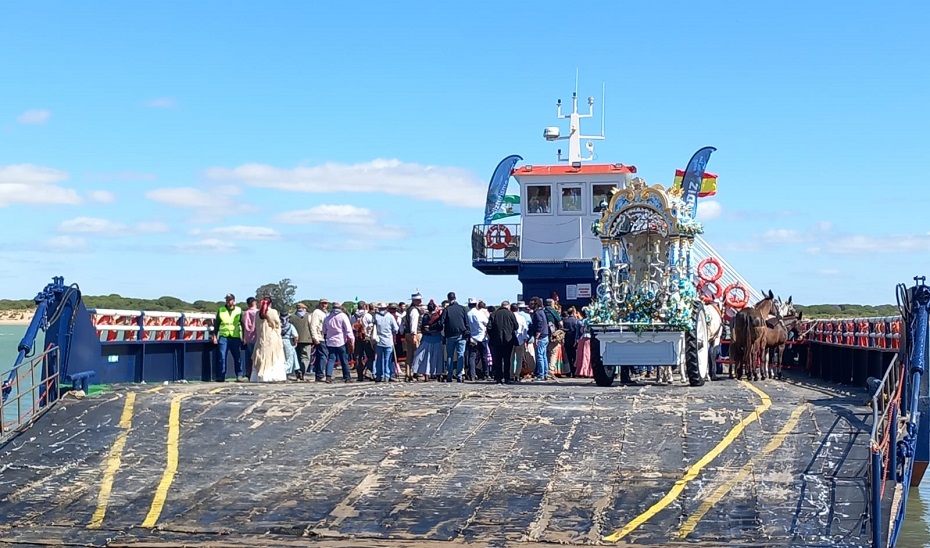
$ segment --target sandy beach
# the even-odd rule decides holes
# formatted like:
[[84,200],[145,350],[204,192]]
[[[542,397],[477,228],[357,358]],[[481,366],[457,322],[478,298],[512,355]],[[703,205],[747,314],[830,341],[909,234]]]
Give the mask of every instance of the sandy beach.
[[5,310],[0,312],[0,325],[28,325],[31,323],[35,310]]

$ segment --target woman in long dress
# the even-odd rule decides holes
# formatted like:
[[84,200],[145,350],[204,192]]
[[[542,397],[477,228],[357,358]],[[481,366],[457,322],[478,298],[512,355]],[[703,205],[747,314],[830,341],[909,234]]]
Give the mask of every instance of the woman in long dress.
[[442,338],[441,310],[431,298],[427,308],[427,313],[422,316],[421,327],[422,339],[415,352],[412,363],[413,370],[425,381],[441,377],[444,360],[444,352]]
[[253,369],[250,382],[281,382],[286,381],[286,361],[281,333],[281,322],[279,313],[271,306],[271,298],[266,296],[262,301],[256,322],[256,344],[253,356]]
[[[588,378],[593,377],[593,371],[591,363],[591,356],[590,352],[591,338],[586,327],[582,324],[583,335],[576,341],[576,377],[581,377]],[[586,318],[586,314],[582,311],[582,316]]]
[[298,339],[298,333],[295,326],[289,320],[289,316],[285,313],[281,319],[281,333],[286,365],[285,370],[286,375],[294,375],[299,368],[299,364],[296,352],[296,347]]

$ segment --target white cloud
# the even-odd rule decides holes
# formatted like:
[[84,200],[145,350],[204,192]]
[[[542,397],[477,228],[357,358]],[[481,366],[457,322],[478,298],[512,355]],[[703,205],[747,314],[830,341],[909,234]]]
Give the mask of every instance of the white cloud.
[[0,166],[0,184],[10,184],[14,183],[31,184],[48,184],[61,182],[66,180],[70,177],[66,172],[50,168],[28,164],[14,164],[12,165]]
[[167,223],[156,221],[143,221],[135,224],[135,230],[141,233],[149,234],[170,232],[171,228]]
[[68,173],[50,168],[28,164],[17,164],[13,165],[0,166],[0,207],[8,206],[12,204],[29,204],[33,205],[54,204],[82,204],[82,199],[75,190],[59,186],[54,184],[68,179]]
[[320,205],[309,209],[285,212],[275,216],[275,221],[282,223],[289,224],[334,223],[338,224],[369,225],[376,223],[372,210],[350,205]]
[[177,102],[175,99],[168,97],[163,97],[159,98],[156,98],[146,101],[145,105],[151,108],[173,108],[177,106]]
[[87,250],[87,243],[84,238],[67,235],[62,235],[51,238],[44,243],[45,249],[56,252],[81,252]]
[[254,211],[254,207],[239,202],[233,196],[239,194],[239,190],[233,187],[217,188],[211,192],[191,187],[176,187],[156,189],[146,192],[145,196],[151,200],[169,206],[194,210],[195,214],[193,221],[204,223],[218,222],[227,217]]
[[485,204],[486,186],[471,172],[461,168],[424,165],[404,162],[394,159],[377,159],[370,162],[354,164],[343,164],[329,163],[317,166],[285,169],[263,164],[245,164],[231,169],[218,167],[207,170],[206,175],[211,180],[237,182],[251,186],[299,192],[328,193],[337,189],[343,192],[383,193],[465,207],[480,207]]
[[884,236],[848,235],[827,240],[823,242],[823,251],[833,254],[898,253],[916,251],[930,251],[930,235],[898,235]]
[[702,221],[715,219],[721,216],[723,210],[721,204],[714,200],[701,200],[703,201],[698,201],[696,214],[696,218]]
[[112,237],[128,237],[143,234],[163,233],[171,230],[167,224],[160,222],[144,221],[131,225],[95,217],[77,217],[60,223],[58,228],[59,232],[68,233],[91,234]]
[[826,277],[833,277],[838,276],[842,273],[839,269],[829,268],[826,268],[817,270],[817,274]]
[[196,229],[191,231],[191,235],[212,236],[216,238],[224,238],[232,240],[276,240],[280,238],[280,233],[272,228],[257,226],[253,226],[236,225],[209,229]]
[[807,240],[807,236],[802,234],[798,231],[793,229],[772,229],[763,233],[762,237],[767,243],[780,244],[789,244],[800,243]]
[[214,238],[208,238],[197,241],[177,244],[172,247],[177,252],[191,254],[226,254],[233,253],[238,250],[236,244],[227,240],[223,240]]
[[87,197],[89,201],[99,203],[112,203],[116,201],[115,194],[109,191],[101,190],[92,190],[87,193]]
[[126,229],[125,225],[101,218],[85,217],[79,217],[61,222],[59,226],[59,231],[77,233],[115,235]]
[[126,171],[122,172],[107,172],[89,173],[83,178],[89,181],[100,182],[114,182],[137,181],[155,181],[157,176],[151,173],[131,171]]
[[51,118],[51,111],[44,109],[32,109],[24,112],[16,118],[17,122],[24,125],[37,125],[46,123]]
[[350,205],[323,204],[309,209],[285,212],[277,215],[273,220],[285,224],[326,224],[328,228],[343,236],[337,241],[326,239],[315,239],[313,246],[322,249],[335,249],[350,250],[373,249],[377,247],[375,241],[400,240],[404,239],[410,234],[406,229],[392,225],[380,224],[377,213],[369,209]]

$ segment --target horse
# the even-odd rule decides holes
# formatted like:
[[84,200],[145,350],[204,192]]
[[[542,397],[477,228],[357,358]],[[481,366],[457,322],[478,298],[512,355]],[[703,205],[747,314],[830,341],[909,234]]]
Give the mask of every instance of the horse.
[[[780,298],[776,300],[775,317],[767,320],[765,334],[762,343],[762,365],[764,373],[768,374],[770,378],[782,378],[783,355],[790,332],[797,331],[798,325],[802,320],[802,314],[797,312],[792,303],[792,299],[790,295],[788,301],[783,303]],[[774,367],[772,363],[774,357]]]
[[[735,371],[737,380],[741,381],[744,371],[749,379],[751,371],[752,380],[759,380],[759,369],[755,358],[759,355],[761,348],[761,340],[765,334],[765,320],[772,314],[775,307],[775,296],[770,289],[767,295],[752,307],[741,309],[734,317],[731,323],[731,333],[730,358],[731,362],[730,373],[732,379]],[[761,379],[765,380],[764,370]],[[746,366],[749,366],[749,371],[745,371]]]

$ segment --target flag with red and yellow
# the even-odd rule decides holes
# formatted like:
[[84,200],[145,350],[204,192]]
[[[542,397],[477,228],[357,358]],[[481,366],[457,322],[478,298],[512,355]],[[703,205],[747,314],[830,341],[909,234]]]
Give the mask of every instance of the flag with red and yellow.
[[[706,197],[715,195],[717,190],[717,175],[715,174],[705,172],[703,176],[701,187],[698,196],[701,197]],[[672,188],[681,188],[685,172],[684,170],[676,170]]]

